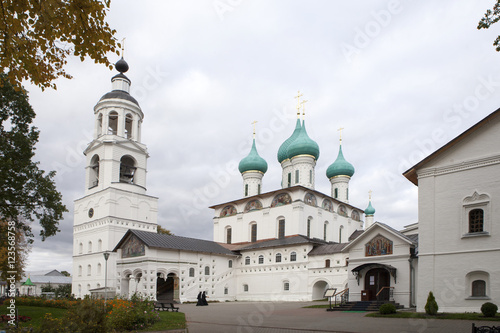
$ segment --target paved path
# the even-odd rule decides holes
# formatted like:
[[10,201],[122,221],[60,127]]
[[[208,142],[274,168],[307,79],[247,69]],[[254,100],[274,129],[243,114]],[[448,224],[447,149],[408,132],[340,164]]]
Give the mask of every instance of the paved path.
[[[281,333],[288,332],[292,333],[307,332],[333,332],[344,333],[348,332],[369,333],[375,332],[400,333],[470,333],[472,321],[458,320],[399,319],[369,318],[363,316],[367,313],[333,312],[328,312],[324,309],[311,309],[302,307],[318,302],[287,302],[283,303],[263,302],[228,302],[226,303],[212,303],[208,306],[198,307],[193,304],[179,304],[180,310],[186,314],[189,333],[208,333],[213,332],[222,333],[226,332],[247,333]],[[476,322],[476,325],[494,325],[495,322]]]

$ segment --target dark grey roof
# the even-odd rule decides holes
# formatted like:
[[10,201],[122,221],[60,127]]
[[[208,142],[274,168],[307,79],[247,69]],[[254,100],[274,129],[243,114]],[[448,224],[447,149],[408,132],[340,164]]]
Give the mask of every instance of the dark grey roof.
[[330,244],[326,244],[320,245],[311,250],[308,255],[320,255],[331,254],[340,253],[342,250],[348,243],[328,243]]
[[114,90],[112,91],[107,93],[100,98],[100,101],[108,99],[123,99],[134,103],[139,106],[139,104],[135,98],[131,96],[128,92],[121,90]]
[[154,248],[160,248],[198,252],[237,256],[238,254],[225,248],[216,242],[191,238],[172,235],[160,234],[152,232],[129,229],[113,250],[115,251],[120,248],[124,241],[132,234],[139,238],[146,246]]
[[364,231],[365,230],[355,230],[348,239],[348,241],[351,241],[355,239],[361,235]]
[[318,244],[325,244],[326,242],[322,240],[314,238],[309,238],[305,236],[300,235],[293,236],[287,237],[280,239],[275,239],[257,242],[242,246],[237,249],[239,251],[264,248],[285,246],[309,243]]

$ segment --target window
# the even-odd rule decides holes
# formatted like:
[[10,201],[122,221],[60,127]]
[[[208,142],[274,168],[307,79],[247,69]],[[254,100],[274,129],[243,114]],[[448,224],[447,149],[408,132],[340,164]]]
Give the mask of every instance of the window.
[[307,223],[307,237],[311,237],[311,218],[308,218]]
[[226,242],[227,244],[231,244],[232,238],[232,228],[230,227],[229,226],[226,230]]
[[258,193],[260,196],[261,192],[261,184],[258,184]]
[[486,282],[483,280],[476,280],[472,282],[472,297],[485,297],[486,295]]
[[103,115],[101,114],[103,113],[99,114],[97,122],[97,137],[98,137],[103,134],[102,131]]
[[323,238],[326,242],[327,238],[327,230],[328,222],[325,222],[324,225],[323,236]]
[[334,198],[338,198],[338,188],[335,188],[334,191]]
[[98,186],[99,182],[99,156],[95,154],[92,158],[90,167],[89,184],[89,188],[92,188]]
[[233,262],[234,261],[230,260],[228,262],[228,268],[232,268],[233,264]]
[[286,187],[290,187],[291,185],[291,173],[288,173],[288,186]]
[[83,266],[79,265],[78,270],[78,276],[82,276],[82,267]]
[[90,276],[91,274],[91,267],[90,263],[87,267],[87,275]]
[[484,217],[484,213],[482,209],[474,209],[469,212],[469,233],[483,232]]
[[135,161],[129,156],[123,156],[120,161],[120,172],[119,181],[123,183],[127,183],[132,184],[134,183],[134,178],[135,172],[137,168],[135,166]]
[[283,284],[283,290],[285,291],[289,291],[290,287],[290,285],[288,281],[285,281]]
[[131,114],[127,114],[125,120],[125,135],[127,139],[131,139],[132,137],[132,129],[133,119]]
[[90,240],[88,243],[88,253],[92,253],[92,243]]
[[296,261],[297,257],[296,252],[291,252],[290,257],[290,261],[293,262],[291,261]]
[[113,111],[114,112],[110,112],[108,120],[108,129],[107,134],[116,135],[117,135],[118,123],[118,113]]
[[265,263],[264,262],[264,256],[263,255],[259,255],[258,259],[258,263],[261,264]]
[[224,287],[224,295],[228,295],[228,287]]
[[339,243],[342,243],[342,234],[344,227],[341,225],[339,228]]
[[205,270],[204,271],[205,275],[210,275],[210,267],[209,266],[205,266]]
[[312,178],[313,178],[313,174],[312,170],[309,170],[309,183],[312,184],[313,183]]
[[328,268],[330,267],[330,259],[326,259],[325,262],[325,267]]
[[245,184],[244,193],[245,198],[247,195],[248,197],[248,191],[249,187],[248,189],[248,184]]
[[299,183],[299,170],[295,170],[295,184]]
[[250,265],[250,258],[251,257],[247,256],[245,258],[245,265]]
[[190,268],[189,271],[189,277],[194,277],[195,275],[195,270],[194,268]]
[[98,241],[98,252],[101,252],[102,250],[102,241],[100,238]]
[[101,275],[101,270],[102,266],[100,262],[97,267],[97,275]]
[[79,254],[82,254],[83,252],[83,243],[80,243],[79,246]]
[[279,220],[278,231],[278,238],[280,239],[285,238],[285,220],[283,219],[284,220]]
[[281,253],[277,253],[275,259],[276,262],[281,262],[282,257]]
[[256,242],[257,240],[257,223],[256,225],[255,223],[251,225],[251,242]]
[[243,286],[243,290],[244,292],[248,292],[249,290],[248,284],[244,284]]

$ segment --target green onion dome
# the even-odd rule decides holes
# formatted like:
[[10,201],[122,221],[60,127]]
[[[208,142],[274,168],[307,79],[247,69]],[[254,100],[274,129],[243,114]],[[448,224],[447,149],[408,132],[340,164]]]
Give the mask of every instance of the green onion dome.
[[296,126],[294,131],[290,137],[286,140],[283,143],[279,148],[277,156],[279,163],[281,163],[285,160],[289,158],[288,155],[288,148],[298,135],[301,129],[301,126],[300,119],[297,119]]
[[319,157],[319,147],[317,143],[308,136],[305,126],[305,122],[303,122],[300,130],[298,134],[288,147],[287,152],[288,150],[288,158],[292,158],[296,156],[303,155],[309,155],[313,156],[316,161]]
[[340,145],[339,152],[337,158],[334,163],[331,164],[327,169],[326,174],[329,180],[330,178],[337,176],[347,176],[351,177],[355,172],[353,165],[346,161],[343,155],[341,146]]
[[244,158],[240,161],[239,166],[239,170],[241,174],[248,171],[258,171],[264,173],[267,171],[268,166],[266,161],[261,157],[259,155],[257,151],[255,143],[255,139],[253,139],[252,147],[250,153]]
[[368,206],[365,210],[364,213],[368,216],[373,215],[375,214],[375,210],[372,205],[371,202],[372,201],[369,201],[369,205]]

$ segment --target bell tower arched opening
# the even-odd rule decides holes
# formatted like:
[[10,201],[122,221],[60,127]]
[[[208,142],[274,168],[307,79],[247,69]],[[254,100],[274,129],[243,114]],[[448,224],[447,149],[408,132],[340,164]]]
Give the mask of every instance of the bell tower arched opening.
[[136,169],[137,169],[135,165],[136,165],[135,160],[131,157],[126,155],[121,158],[120,163],[120,172],[119,181],[123,183],[127,183],[132,184],[134,183],[134,177]]

